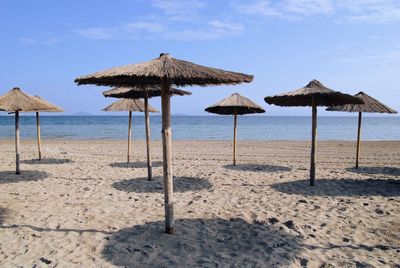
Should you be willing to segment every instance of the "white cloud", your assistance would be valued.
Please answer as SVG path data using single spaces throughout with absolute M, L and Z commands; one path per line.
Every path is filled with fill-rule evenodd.
M 283 0 L 279 1 L 263 0 L 257 0 L 250 3 L 246 2 L 246 3 L 240 2 L 242 3 L 234 2 L 234 7 L 240 12 L 250 14 L 256 14 L 268 17 L 279 17 L 292 18 L 300 16 L 306 16 L 318 14 L 327 14 L 333 12 L 334 8 L 332 0 Z
M 233 2 L 233 5 L 237 11 L 241 13 L 259 15 L 267 17 L 298 18 L 314 15 L 320 15 L 329 14 L 342 21 L 353 22 L 381 22 L 379 23 L 400 21 L 400 0 L 283 0 L 279 1 L 265 0 L 255 0 L 250 3 L 245 1 Z
M 123 25 L 107 28 L 87 28 L 74 30 L 74 33 L 82 37 L 90 39 L 101 39 L 105 40 L 122 39 L 137 39 L 142 38 L 176 40 L 184 41 L 201 40 L 213 40 L 240 34 L 244 30 L 244 26 L 240 23 L 234 23 L 217 20 L 212 20 L 205 23 L 189 27 L 181 27 L 175 24 L 169 23 L 162 24 L 157 22 L 146 22 L 144 21 L 127 23 Z
M 84 29 L 80 29 L 74 30 L 75 33 L 83 37 L 90 39 L 104 39 L 102 40 L 112 39 L 114 34 L 114 30 L 116 29 L 104 28 L 86 28 Z
M 347 21 L 360 22 L 389 22 L 400 21 L 400 1 L 396 0 L 338 0 L 337 8 L 346 11 L 344 16 Z
M 285 11 L 290 12 L 297 14 L 307 15 L 320 14 L 327 14 L 333 12 L 334 8 L 333 4 L 331 0 L 285 0 L 283 1 L 282 2 L 282 7 Z
M 278 17 L 283 15 L 284 14 L 280 11 L 274 6 L 273 6 L 269 0 L 265 0 L 261 1 L 256 1 L 252 3 L 242 4 L 237 4 L 235 3 L 234 5 L 239 12 L 250 14 L 256 14 L 268 17 Z
M 159 9 L 165 13 L 170 19 L 179 20 L 191 20 L 198 16 L 197 15 L 198 11 L 202 9 L 208 4 L 203 0 L 152 0 L 151 3 L 152 6 Z
M 136 22 L 132 22 L 124 24 L 119 26 L 111 27 L 92 27 L 80 29 L 73 30 L 73 33 L 85 38 L 90 39 L 106 40 L 121 39 L 127 39 L 148 38 L 150 34 L 159 33 L 164 30 L 164 26 L 160 23 L 141 21 Z
M 26 45 L 35 45 L 37 44 L 50 46 L 59 43 L 65 39 L 69 37 L 65 36 L 66 37 L 60 37 L 55 35 L 51 33 L 44 33 L 46 34 L 41 34 L 41 36 L 36 38 L 29 37 L 25 37 L 19 38 L 19 42 Z

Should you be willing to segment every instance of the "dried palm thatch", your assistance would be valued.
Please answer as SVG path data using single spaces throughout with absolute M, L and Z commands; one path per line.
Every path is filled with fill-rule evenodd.
M 145 105 L 143 101 L 138 99 L 125 99 L 125 98 L 117 101 L 109 105 L 102 110 L 105 111 L 123 111 L 140 112 L 144 112 L 145 110 Z M 159 112 L 158 110 L 153 107 L 149 106 L 149 112 Z
M 312 106 L 313 102 L 318 106 L 328 106 L 348 104 L 362 104 L 363 102 L 357 98 L 351 95 L 332 90 L 326 87 L 321 83 L 317 80 L 313 80 L 304 87 L 290 92 L 280 94 L 275 96 L 265 97 L 264 100 L 269 104 L 274 104 L 280 106 Z
M 341 106 L 332 106 L 327 108 L 326 110 L 329 111 L 355 112 L 380 113 L 387 113 L 394 114 L 398 112 L 396 111 L 363 92 L 358 93 L 353 96 L 355 96 L 361 99 L 364 103 L 362 104 L 348 104 Z
M 355 96 L 363 100 L 364 104 L 348 104 L 341 106 L 335 106 L 329 107 L 325 110 L 330 111 L 355 112 L 359 112 L 358 119 L 357 144 L 356 145 L 356 161 L 355 168 L 357 169 L 359 166 L 360 141 L 361 135 L 361 131 L 362 113 L 366 112 L 369 113 L 387 113 L 394 114 L 398 112 L 394 110 L 370 96 L 363 92 L 358 92 Z
M 64 112 L 64 110 L 57 106 L 51 103 L 37 95 L 33 96 L 35 97 L 43 102 L 45 102 L 47 105 L 47 107 L 45 107 L 41 110 L 39 111 L 42 112 Z
M 175 233 L 174 222 L 173 174 L 172 169 L 171 112 L 170 102 L 171 92 L 171 85 L 182 86 L 200 86 L 230 84 L 236 84 L 253 81 L 253 76 L 199 65 L 189 62 L 172 58 L 169 54 L 163 54 L 156 59 L 142 63 L 113 68 L 75 79 L 75 81 L 78 85 L 87 84 L 93 84 L 101 86 L 106 86 L 129 87 L 159 85 L 161 86 L 162 122 L 163 162 L 164 194 L 164 201 L 166 233 L 171 234 Z
M 24 92 L 17 87 L 16 87 L 11 90 L 2 96 L 0 96 L 0 110 L 4 111 L 13 112 L 17 111 L 22 112 L 36 112 L 45 111 L 53 109 L 57 107 L 41 99 L 30 95 Z
M 152 179 L 152 166 L 150 148 L 150 122 L 149 113 L 146 109 L 148 106 L 148 98 L 156 97 L 161 96 L 161 87 L 158 85 L 153 85 L 146 87 L 143 86 L 139 87 L 120 87 L 114 88 L 110 90 L 104 91 L 103 94 L 105 97 L 128 98 L 133 99 L 144 98 L 145 107 L 145 116 L 146 142 L 147 160 L 148 180 L 151 181 Z M 191 95 L 192 93 L 188 91 L 180 90 L 174 88 L 170 88 L 170 94 L 177 96 Z
M 202 66 L 186 61 L 173 58 L 167 53 L 159 56 L 161 57 L 149 61 L 137 64 L 132 64 L 114 68 L 77 78 L 75 81 L 79 85 L 88 84 L 92 84 L 104 86 L 123 86 L 128 87 L 157 85 L 161 85 L 161 78 L 167 79 L 169 83 L 178 86 L 201 86 L 225 84 L 237 84 L 245 82 L 252 82 L 253 76 L 240 73 L 226 71 L 219 69 Z
M 117 87 L 103 92 L 104 97 L 126 98 L 136 99 L 140 98 L 144 98 L 149 97 L 147 98 L 157 97 L 161 96 L 161 88 L 159 85 L 157 85 L 146 87 Z M 170 92 L 172 95 L 179 96 L 191 95 L 192 93 L 188 91 L 181 90 L 173 88 L 171 88 Z
M 159 112 L 158 110 L 152 107 L 147 104 L 146 106 L 142 100 L 136 99 L 121 99 L 104 108 L 103 111 L 127 111 L 129 112 L 128 121 L 128 132 L 127 155 L 127 161 L 129 164 L 130 160 L 131 151 L 132 123 L 132 112 Z
M 5 111 L 11 112 L 15 113 L 15 139 L 16 161 L 16 174 L 20 174 L 20 164 L 19 145 L 20 141 L 19 126 L 19 112 L 36 112 L 37 137 L 38 145 L 39 160 L 41 160 L 41 154 L 40 121 L 39 112 L 62 112 L 62 109 L 37 96 L 32 96 L 23 92 L 19 88 L 15 87 L 4 95 L 0 97 L 0 110 Z
M 235 93 L 230 96 L 206 108 L 205 111 L 218 114 L 225 115 L 232 115 L 236 114 L 238 115 L 258 113 L 264 113 L 265 111 L 263 108 L 249 99 L 237 93 Z
M 234 115 L 234 124 L 233 147 L 233 166 L 237 165 L 236 164 L 236 160 L 237 122 L 237 115 L 240 115 L 256 113 L 264 113 L 265 111 L 263 108 L 249 99 L 237 93 L 235 93 L 230 96 L 218 102 L 211 106 L 206 108 L 205 111 L 218 114 L 225 115 Z
M 297 90 L 270 97 L 265 97 L 264 99 L 267 103 L 282 106 L 312 106 L 312 137 L 311 150 L 310 173 L 310 185 L 314 187 L 315 181 L 315 159 L 316 141 L 317 119 L 317 106 L 327 106 L 349 104 L 363 104 L 362 100 L 356 97 L 333 90 L 326 87 L 317 80 L 313 80 L 304 87 Z

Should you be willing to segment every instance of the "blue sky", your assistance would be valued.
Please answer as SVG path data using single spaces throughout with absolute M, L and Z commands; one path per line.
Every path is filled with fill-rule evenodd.
M 248 1 L 232 0 L 187 0 L 124 0 L 106 1 L 2 0 L 0 4 L 0 31 L 2 35 L 0 73 L 0 94 L 16 86 L 31 94 L 37 94 L 61 106 L 70 114 L 82 111 L 101 115 L 100 110 L 114 100 L 103 98 L 101 91 L 109 88 L 90 86 L 76 86 L 73 81 L 76 77 L 111 67 L 150 60 L 157 57 L 162 52 L 169 52 L 173 57 L 190 61 L 200 64 L 255 75 L 254 83 L 235 86 L 211 87 L 202 88 L 186 88 L 194 93 L 191 97 L 174 97 L 172 111 L 176 114 L 205 114 L 204 108 L 230 94 L 237 92 L 252 99 L 266 108 L 268 115 L 310 115 L 308 108 L 284 108 L 266 105 L 262 97 L 300 88 L 313 79 L 317 79 L 332 89 L 354 94 L 361 90 L 375 97 L 395 109 L 400 111 L 400 0 L 252 0 Z M 151 104 L 160 108 L 159 99 L 152 99 Z M 321 114 L 333 115 L 321 110 Z

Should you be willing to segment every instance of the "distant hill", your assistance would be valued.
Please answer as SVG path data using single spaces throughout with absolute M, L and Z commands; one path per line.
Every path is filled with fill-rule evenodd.
M 73 116 L 88 116 L 93 115 L 87 112 L 81 111 L 76 113 L 70 114 Z

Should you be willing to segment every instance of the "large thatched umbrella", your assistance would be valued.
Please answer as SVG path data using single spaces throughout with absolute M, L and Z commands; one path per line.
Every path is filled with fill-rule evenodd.
M 297 90 L 270 97 L 265 97 L 264 100 L 269 104 L 274 104 L 280 106 L 312 106 L 312 136 L 311 153 L 310 176 L 310 185 L 313 186 L 315 182 L 315 157 L 316 141 L 317 119 L 317 106 L 327 106 L 349 104 L 362 104 L 363 102 L 359 98 L 330 89 L 324 86 L 323 84 L 316 80 L 312 80 L 309 84 L 304 87 Z
M 145 88 L 143 87 L 138 88 L 136 87 L 119 87 L 108 90 L 103 92 L 104 97 L 126 98 L 129 99 L 137 99 L 144 98 L 145 110 L 145 119 L 146 139 L 147 161 L 148 176 L 148 180 L 152 180 L 152 165 L 150 149 L 150 124 L 148 104 L 148 99 L 153 97 L 157 97 L 161 96 L 161 90 L 160 86 L 150 86 Z M 171 88 L 170 94 L 180 96 L 189 95 L 193 94 L 190 92 Z
M 266 111 L 262 107 L 258 105 L 249 99 L 237 93 L 234 93 L 228 97 L 206 108 L 205 111 L 212 113 L 223 115 L 234 115 L 234 124 L 233 147 L 233 165 L 236 166 L 236 149 L 237 119 L 237 115 L 251 114 L 256 113 L 263 113 Z
M 153 112 L 159 112 L 158 110 L 148 105 L 146 108 L 144 102 L 138 99 L 121 99 L 104 108 L 103 111 L 127 111 L 129 112 L 128 121 L 128 141 L 127 160 L 128 164 L 130 162 L 131 142 L 131 132 L 132 116 L 132 112 L 146 112 L 144 111 Z
M 4 95 L 0 97 L 0 111 L 6 111 L 15 113 L 15 138 L 16 160 L 16 174 L 20 174 L 20 165 L 19 144 L 20 140 L 19 129 L 19 112 L 35 112 L 46 111 L 54 109 L 54 106 L 47 102 L 39 98 L 26 94 L 16 87 L 11 90 Z M 40 135 L 40 131 L 38 134 Z
M 43 109 L 39 111 L 36 111 L 36 120 L 37 134 L 38 152 L 38 159 L 40 160 L 42 159 L 41 146 L 41 141 L 40 122 L 40 117 L 39 112 L 64 112 L 61 108 L 36 95 L 34 96 L 47 104 L 47 107 L 43 107 Z
M 335 106 L 329 107 L 325 110 L 330 111 L 355 112 L 358 112 L 358 129 L 357 136 L 356 157 L 356 168 L 360 167 L 359 166 L 359 157 L 360 141 L 361 129 L 362 113 L 388 113 L 393 114 L 397 113 L 397 112 L 374 98 L 368 95 L 363 92 L 358 92 L 355 96 L 363 100 L 364 104 L 349 104 L 341 106 Z
M 161 54 L 159 58 L 149 61 L 137 64 L 127 65 L 120 67 L 112 68 L 104 71 L 81 77 L 75 80 L 79 85 L 84 84 L 91 84 L 107 86 L 123 86 L 127 87 L 140 86 L 161 85 L 162 119 L 163 155 L 163 166 L 165 211 L 166 227 L 166 232 L 170 234 L 175 233 L 174 224 L 173 176 L 172 169 L 172 160 L 171 127 L 170 89 L 171 85 L 182 86 L 201 86 L 231 84 L 237 84 L 245 82 L 251 82 L 254 76 L 239 73 L 226 71 L 219 69 L 211 68 L 199 65 L 189 62 L 172 58 L 169 54 Z

